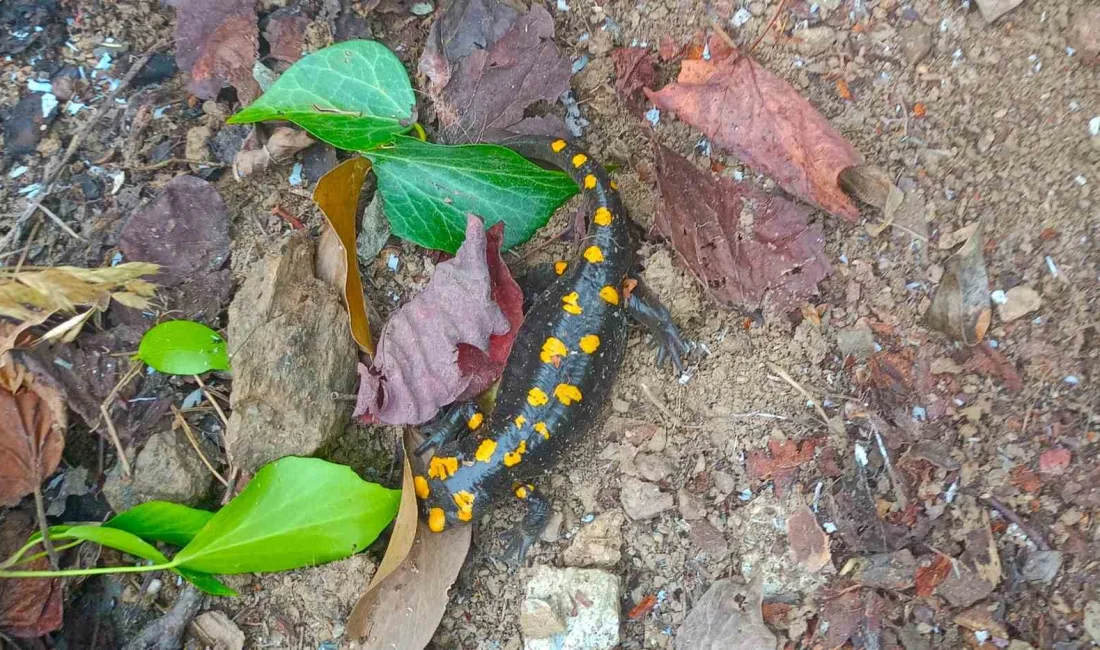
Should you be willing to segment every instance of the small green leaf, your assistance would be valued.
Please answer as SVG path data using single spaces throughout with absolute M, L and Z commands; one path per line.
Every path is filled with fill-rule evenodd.
M 239 594 L 234 590 L 230 588 L 213 576 L 209 574 L 182 568 L 172 569 L 189 582 L 205 593 L 216 596 L 236 597 Z
M 454 253 L 464 240 L 467 212 L 480 216 L 488 227 L 500 221 L 505 223 L 503 248 L 508 249 L 526 241 L 548 221 L 554 210 L 577 192 L 577 186 L 566 173 L 542 169 L 511 150 L 497 145 L 476 145 L 448 146 L 426 143 L 413 138 L 399 137 L 392 146 L 363 153 L 372 160 L 385 210 L 395 235 L 422 246 Z
M 173 560 L 179 568 L 215 574 L 280 571 L 329 562 L 355 554 L 371 543 L 396 515 L 401 492 L 361 480 L 350 468 L 314 458 L 285 457 L 261 468 L 243 491 L 218 512 Z
M 104 527 L 120 529 L 138 536 L 147 541 L 160 541 L 180 547 L 186 546 L 205 524 L 213 517 L 214 513 L 164 501 L 150 501 L 134 507 L 118 515 L 104 523 Z
M 276 119 L 294 122 L 316 137 L 338 148 L 350 150 L 364 150 L 392 140 L 394 136 L 409 131 L 415 121 L 415 99 L 408 75 L 399 59 L 383 45 L 374 41 L 356 40 L 339 43 L 314 53 L 296 62 L 257 100 L 229 119 L 229 123 L 250 123 Z
M 202 324 L 190 321 L 179 320 L 160 323 L 145 333 L 139 346 L 138 358 L 159 372 L 178 375 L 196 375 L 212 370 L 229 370 L 229 360 L 225 341 L 218 333 Z
M 168 564 L 168 560 L 162 553 L 150 544 L 134 534 L 119 529 L 96 526 L 81 525 L 71 527 L 55 537 L 51 535 L 52 540 L 76 539 L 95 543 L 122 551 L 131 555 L 152 561 L 156 564 Z

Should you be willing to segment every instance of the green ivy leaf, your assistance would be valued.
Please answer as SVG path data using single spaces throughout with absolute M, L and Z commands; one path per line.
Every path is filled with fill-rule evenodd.
M 503 248 L 508 249 L 526 241 L 549 220 L 555 209 L 577 192 L 577 186 L 565 172 L 544 170 L 511 150 L 497 145 L 476 145 L 448 146 L 426 143 L 410 137 L 399 137 L 392 146 L 363 152 L 372 160 L 384 206 L 384 210 L 395 235 L 422 246 L 454 253 L 464 240 L 467 212 L 481 216 L 487 227 L 501 221 L 505 223 Z
M 395 136 L 409 131 L 415 121 L 415 99 L 408 75 L 399 59 L 383 45 L 375 41 L 355 40 L 340 43 L 311 54 L 292 65 L 261 97 L 228 120 L 230 124 L 250 123 L 268 120 L 288 120 L 302 127 L 312 135 L 338 148 L 350 150 L 365 150 L 389 141 Z
M 361 480 L 350 468 L 314 458 L 285 457 L 261 468 L 242 492 L 218 512 L 173 560 L 178 568 L 216 574 L 280 571 L 324 563 L 353 555 L 369 545 L 396 516 L 401 492 Z
M 202 324 L 190 321 L 178 320 L 158 324 L 145 333 L 139 346 L 137 357 L 159 372 L 178 375 L 196 375 L 212 370 L 229 370 L 229 360 L 225 341 L 218 333 Z
M 104 523 L 103 527 L 119 529 L 135 535 L 147 541 L 160 541 L 179 547 L 186 546 L 205 524 L 213 517 L 214 513 L 164 501 L 150 501 L 131 508 Z

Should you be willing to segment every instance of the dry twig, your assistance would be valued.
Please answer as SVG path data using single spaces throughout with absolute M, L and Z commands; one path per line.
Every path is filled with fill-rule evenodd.
M 173 404 L 171 408 L 177 421 L 183 429 L 188 440 L 200 458 L 203 463 L 216 479 L 224 486 L 228 487 L 229 483 L 214 467 L 202 450 L 195 435 L 190 426 L 178 408 Z

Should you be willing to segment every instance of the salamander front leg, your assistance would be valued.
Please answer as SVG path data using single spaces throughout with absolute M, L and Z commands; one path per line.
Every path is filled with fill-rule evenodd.
M 514 488 L 515 496 L 525 502 L 527 509 L 524 519 L 512 530 L 505 533 L 502 537 L 508 544 L 500 559 L 513 571 L 524 563 L 527 552 L 546 527 L 548 523 L 552 512 L 550 503 L 542 493 L 531 484 L 521 484 Z
M 476 401 L 456 403 L 421 427 L 420 431 L 425 438 L 424 442 L 413 452 L 419 455 L 431 449 L 437 449 L 447 443 L 456 439 L 467 431 L 476 431 L 483 424 L 485 417 L 479 410 Z
M 631 278 L 627 281 L 634 285 L 629 291 L 626 303 L 627 312 L 634 321 L 646 328 L 653 338 L 657 347 L 657 365 L 661 367 L 666 359 L 670 360 L 678 375 L 683 373 L 683 357 L 688 353 L 688 348 L 668 310 L 639 278 Z

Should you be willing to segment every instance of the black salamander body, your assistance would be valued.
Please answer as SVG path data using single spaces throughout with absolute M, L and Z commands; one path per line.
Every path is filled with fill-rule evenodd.
M 614 378 L 622 363 L 628 336 L 628 292 L 623 289 L 634 262 L 627 217 L 609 175 L 585 154 L 563 140 L 521 136 L 503 143 L 525 157 L 547 162 L 567 171 L 589 200 L 589 229 L 579 257 L 554 264 L 555 279 L 530 305 L 501 379 L 494 408 L 487 418 L 471 403 L 452 412 L 452 425 L 469 433 L 439 445 L 428 462 L 427 475 L 415 477 L 417 496 L 430 529 L 437 532 L 479 516 L 507 493 L 528 501 L 528 513 L 521 533 L 528 538 L 539 535 L 549 513 L 548 503 L 529 481 L 550 467 L 564 450 L 590 429 L 610 393 Z M 531 539 L 524 539 L 518 550 L 521 559 Z M 666 320 L 668 312 L 656 307 Z

